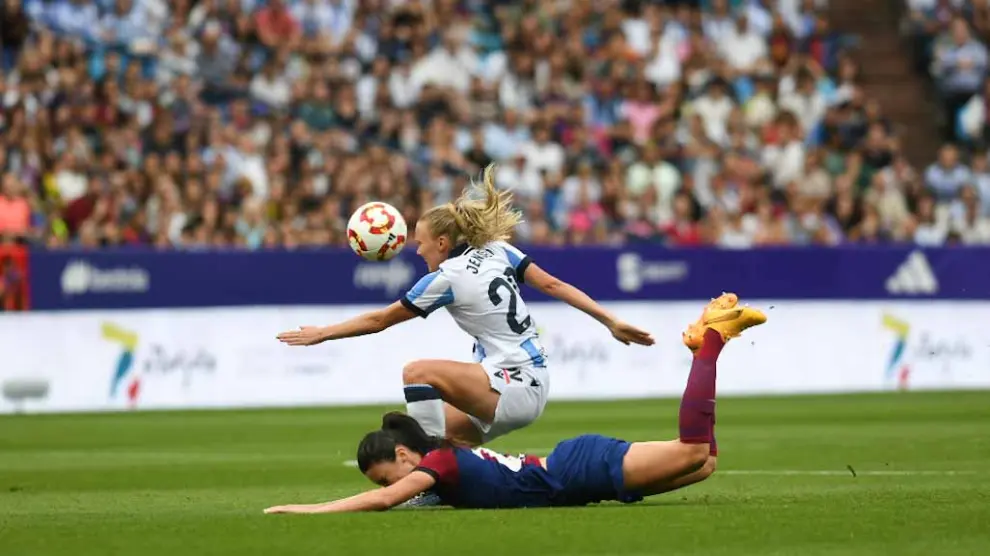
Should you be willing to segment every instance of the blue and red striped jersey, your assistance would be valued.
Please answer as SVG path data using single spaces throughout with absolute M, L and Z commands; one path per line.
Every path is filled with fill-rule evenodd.
M 430 474 L 436 481 L 434 491 L 446 505 L 463 508 L 509 508 L 550 506 L 554 495 L 561 490 L 561 485 L 541 466 L 539 457 L 526 455 L 514 456 L 500 454 L 484 448 L 471 449 L 444 447 L 432 451 L 425 455 L 416 470 Z

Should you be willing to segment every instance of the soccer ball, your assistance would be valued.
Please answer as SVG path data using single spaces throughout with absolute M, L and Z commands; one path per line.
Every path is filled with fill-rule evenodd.
M 348 222 L 347 233 L 349 244 L 354 252 L 365 259 L 375 261 L 385 261 L 391 259 L 401 251 L 406 243 L 407 233 L 407 225 L 402 215 L 394 206 L 381 202 L 372 202 L 361 206 L 353 213 Z

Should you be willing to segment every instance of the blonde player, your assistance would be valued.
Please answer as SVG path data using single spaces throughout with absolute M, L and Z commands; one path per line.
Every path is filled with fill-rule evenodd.
M 580 290 L 542 270 L 522 252 L 507 242 L 521 217 L 511 208 L 511 194 L 495 190 L 493 165 L 484 171 L 479 199 L 472 198 L 470 190 L 455 202 L 434 207 L 421 216 L 413 236 L 418 245 L 417 252 L 427 263 L 429 270 L 397 303 L 324 328 L 307 326 L 277 335 L 279 340 L 293 346 L 315 345 L 325 341 L 376 333 L 417 316 L 424 317 L 445 307 L 458 326 L 474 339 L 474 362 L 446 360 L 420 360 L 411 362 L 402 369 L 407 410 L 429 436 L 445 437 L 458 444 L 476 446 L 534 422 L 543 413 L 549 390 L 548 357 L 518 285 L 525 283 L 580 310 L 604 325 L 615 339 L 625 344 L 653 345 L 651 334 L 621 321 Z

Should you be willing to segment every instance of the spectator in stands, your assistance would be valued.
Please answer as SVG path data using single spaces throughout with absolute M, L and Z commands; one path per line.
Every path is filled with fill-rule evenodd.
M 692 109 L 701 118 L 704 128 L 704 133 L 708 139 L 718 144 L 725 144 L 727 139 L 727 126 L 729 118 L 736 107 L 734 100 L 728 93 L 728 83 L 717 77 L 708 83 L 703 94 L 692 103 Z
M 4 0 L 0 8 L 0 29 L 4 30 L 0 36 L 0 71 L 7 73 L 14 67 L 17 55 L 28 39 L 30 32 L 30 22 L 23 8 L 22 0 Z
M 234 73 L 242 49 L 226 35 L 218 22 L 210 21 L 204 27 L 201 38 L 201 46 L 196 64 L 203 88 L 203 100 L 210 104 L 220 104 L 231 100 L 241 91 L 234 81 Z
M 990 217 L 990 163 L 986 154 L 978 154 L 973 157 L 971 167 L 972 181 L 977 197 L 980 199 L 982 208 L 980 213 L 984 216 Z
M 802 198 L 820 201 L 828 199 L 832 194 L 832 177 L 824 166 L 823 153 L 817 150 L 806 153 L 804 170 L 800 178 L 796 181 L 798 192 Z
M 141 39 L 148 39 L 154 30 L 150 28 L 150 23 L 146 16 L 146 10 L 134 6 L 133 0 L 115 0 L 113 10 L 102 18 L 98 34 L 100 41 L 109 46 L 117 47 L 127 50 L 147 51 L 140 44 Z
M 51 3 L 46 6 L 40 6 L 45 12 L 42 16 L 53 29 L 70 37 L 94 41 L 101 41 L 100 13 L 99 8 L 94 0 L 69 0 L 61 3 Z
M 796 115 L 801 125 L 803 136 L 815 136 L 824 118 L 826 110 L 826 102 L 824 97 L 818 89 L 814 76 L 806 69 L 798 73 L 795 90 L 783 96 L 779 102 L 780 108 L 791 112 Z
M 744 225 L 750 230 L 753 238 L 754 245 L 763 246 L 783 245 L 790 241 L 784 217 L 776 211 L 771 201 L 767 199 L 759 202 L 755 212 L 747 215 Z
M 775 90 L 776 80 L 773 74 L 769 72 L 761 72 L 754 75 L 755 89 L 753 94 L 745 103 L 743 107 L 745 122 L 751 129 L 762 129 L 769 124 L 777 115 L 778 108 L 775 98 Z
M 309 39 L 319 39 L 328 40 L 333 47 L 340 45 L 351 29 L 353 23 L 354 9 L 354 2 L 350 0 L 302 0 L 291 4 L 291 14 L 294 20 L 300 23 L 304 36 Z
M 753 1 L 745 2 L 743 10 L 749 24 L 759 35 L 766 38 L 771 35 L 774 25 L 774 9 L 771 5 L 770 0 L 755 0 Z
M 702 244 L 702 231 L 696 216 L 697 210 L 695 202 L 687 192 L 681 191 L 674 197 L 672 207 L 672 218 L 662 229 L 669 243 L 674 246 L 696 246 Z
M 866 202 L 876 211 L 879 221 L 879 225 L 886 230 L 890 230 L 894 237 L 903 235 L 910 214 L 904 193 L 893 183 L 889 176 L 881 173 L 874 173 L 872 180 L 872 186 L 867 195 Z
M 659 221 L 664 222 L 668 221 L 672 215 L 672 205 L 674 196 L 681 187 L 682 181 L 678 169 L 671 163 L 661 158 L 659 149 L 653 144 L 648 144 L 643 147 L 641 159 L 630 166 L 625 174 L 625 191 L 631 199 L 644 199 L 649 192 L 649 198 L 653 200 L 653 209 Z
M 769 48 L 769 55 L 772 62 L 779 68 L 786 66 L 797 46 L 795 38 L 781 15 L 778 11 L 772 15 L 772 22 L 768 38 Z
M 538 172 L 543 172 L 554 175 L 559 175 L 564 171 L 565 153 L 561 145 L 551 140 L 550 128 L 540 125 L 533 130 L 533 140 L 522 145 L 521 150 L 525 157 L 527 167 Z
M 960 193 L 960 197 L 950 207 L 950 217 L 952 221 L 952 228 L 959 236 L 963 244 L 985 245 L 990 244 L 990 219 L 983 214 L 979 197 L 973 187 L 967 186 Z
M 910 212 L 914 212 L 917 199 L 924 187 L 921 179 L 913 167 L 909 164 L 904 156 L 899 154 L 894 159 L 890 166 L 877 173 L 882 174 L 889 185 L 896 188 L 904 193 Z
M 947 135 L 950 139 L 955 137 L 956 119 L 960 111 L 974 94 L 978 93 L 982 88 L 987 69 L 987 51 L 984 45 L 972 38 L 968 24 L 963 18 L 956 18 L 951 25 L 951 42 L 937 47 L 934 70 L 939 86 L 948 120 L 947 127 Z
M 513 189 L 522 200 L 532 199 L 541 195 L 544 190 L 545 173 L 540 171 L 537 167 L 529 164 L 525 153 L 521 148 L 511 159 L 509 163 L 499 167 L 496 177 L 496 185 L 502 189 Z
M 923 196 L 919 202 L 917 212 L 917 223 L 913 235 L 913 239 L 916 244 L 929 247 L 942 245 L 946 241 L 949 232 L 948 225 L 945 218 L 940 216 L 937 210 L 935 198 L 931 196 Z
M 711 12 L 703 15 L 702 22 L 702 27 L 705 37 L 714 44 L 721 44 L 736 30 L 736 24 L 730 8 L 728 0 L 713 0 Z
M 257 104 L 256 110 L 266 111 L 277 110 L 283 110 L 287 108 L 291 99 L 291 89 L 289 80 L 285 74 L 280 71 L 280 65 L 277 58 L 273 57 L 263 65 L 262 71 L 253 78 L 249 87 L 249 93 L 251 97 Z
M 940 201 L 949 201 L 955 198 L 961 189 L 971 181 L 970 170 L 960 161 L 958 149 L 953 144 L 946 144 L 939 151 L 937 161 L 933 163 L 926 169 L 925 176 L 926 184 Z
M 31 225 L 31 207 L 24 186 L 16 176 L 7 172 L 0 177 L 0 240 L 7 239 L 27 239 Z
M 639 80 L 632 87 L 634 91 L 632 97 L 626 101 L 621 108 L 623 118 L 630 122 L 633 128 L 634 139 L 637 144 L 642 145 L 650 140 L 656 121 L 663 116 L 671 113 L 673 109 L 670 102 L 661 103 L 657 97 L 657 93 L 653 85 L 647 81 Z M 667 100 L 672 99 L 674 95 L 668 95 Z
M 801 140 L 801 128 L 798 120 L 792 112 L 784 112 L 777 117 L 775 124 L 776 142 L 767 146 L 763 152 L 763 162 L 770 174 L 774 187 L 782 189 L 800 177 L 805 167 L 805 148 Z
M 471 46 L 465 43 L 459 31 L 451 29 L 446 31 L 440 44 L 414 63 L 412 69 L 412 79 L 416 86 L 421 88 L 430 85 L 453 90 L 459 93 L 466 93 L 470 89 L 472 72 L 477 70 L 478 63 L 476 55 Z M 517 107 L 526 106 L 529 100 L 522 97 L 529 95 L 520 89 L 526 87 L 520 80 L 524 77 L 509 73 L 503 81 L 503 87 L 508 87 L 518 98 L 507 103 Z M 529 57 L 521 56 L 518 63 L 524 64 L 523 60 L 529 61 Z
M 971 143 L 990 141 L 990 120 L 990 111 L 987 104 L 990 97 L 990 78 L 985 78 L 980 93 L 972 96 L 962 108 L 959 115 L 958 124 L 960 133 L 959 138 L 964 139 Z
M 739 16 L 731 29 L 721 31 L 722 38 L 717 43 L 723 56 L 734 71 L 742 75 L 752 75 L 757 69 L 760 63 L 768 56 L 767 43 L 761 35 L 751 27 L 746 16 Z
M 814 13 L 808 5 L 812 4 L 811 0 L 806 0 L 804 16 L 806 22 L 810 19 L 810 24 L 805 22 L 806 26 L 811 25 L 807 35 L 803 37 L 801 50 L 806 53 L 821 67 L 829 71 L 835 71 L 838 64 L 843 38 L 833 30 L 827 16 L 821 12 Z
M 864 183 L 868 183 L 872 175 L 882 169 L 889 166 L 893 160 L 896 144 L 889 138 L 884 125 L 880 122 L 869 123 L 867 134 L 860 146 L 859 150 L 863 166 L 862 170 L 863 174 L 861 179 Z
M 284 0 L 267 0 L 267 5 L 258 10 L 255 16 L 255 23 L 258 39 L 264 47 L 274 50 L 285 47 L 292 48 L 296 47 L 302 36 L 300 22 L 295 19 L 286 6 Z
M 26 297 L 25 289 L 26 283 L 25 277 L 11 256 L 5 254 L 0 256 L 0 311 L 25 311 Z

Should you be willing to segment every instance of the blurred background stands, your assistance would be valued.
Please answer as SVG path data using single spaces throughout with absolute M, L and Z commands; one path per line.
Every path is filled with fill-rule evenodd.
M 490 162 L 500 162 L 498 185 L 513 188 L 526 219 L 517 241 L 536 244 L 623 244 L 638 242 L 747 248 L 764 245 L 912 242 L 924 245 L 990 242 L 990 178 L 982 145 L 985 115 L 983 104 L 985 6 L 916 0 L 909 7 L 873 0 L 865 17 L 859 3 L 839 0 L 717 0 L 681 3 L 637 1 L 327 0 L 3 0 L 0 232 L 5 241 L 46 248 L 146 245 L 164 249 L 299 247 L 345 244 L 344 227 L 350 209 L 373 198 L 395 204 L 412 224 L 423 208 L 452 199 Z M 950 135 L 966 148 L 939 149 L 928 129 L 938 124 L 928 98 L 969 115 Z M 909 37 L 929 44 L 915 49 L 917 68 L 930 67 L 940 96 L 924 96 L 924 79 L 899 46 L 896 15 L 903 12 Z

